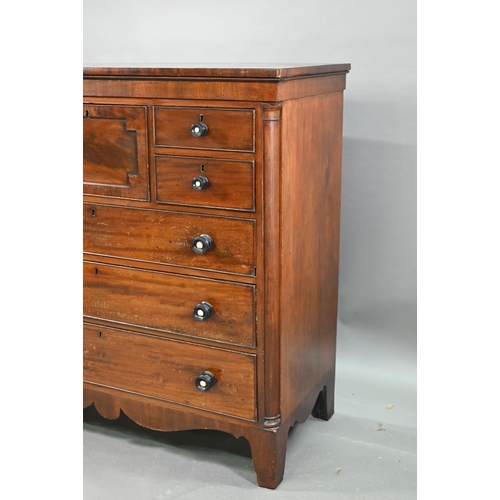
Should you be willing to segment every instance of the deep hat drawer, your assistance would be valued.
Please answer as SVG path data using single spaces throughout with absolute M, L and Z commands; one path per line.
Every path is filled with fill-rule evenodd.
M 116 198 L 149 200 L 149 179 L 147 129 L 147 108 L 143 106 L 89 105 L 83 106 L 83 177 L 85 194 Z

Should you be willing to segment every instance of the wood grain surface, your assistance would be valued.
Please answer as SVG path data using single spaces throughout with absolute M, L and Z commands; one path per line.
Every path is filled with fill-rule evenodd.
M 172 212 L 149 210 L 92 204 L 84 204 L 83 218 L 84 236 L 84 252 L 96 255 L 104 255 L 135 259 L 141 261 L 216 270 L 247 275 L 255 275 L 255 223 L 251 220 L 204 216 Z M 195 253 L 192 248 L 192 241 L 198 236 L 208 234 L 213 240 L 213 248 L 202 254 Z
M 248 346 L 253 346 L 255 342 L 254 286 L 148 271 L 115 266 L 84 263 L 84 317 L 111 321 L 124 325 L 139 325 L 164 334 L 169 332 Z M 204 301 L 209 302 L 215 311 L 212 317 L 202 322 L 196 321 L 192 315 L 195 306 Z
M 156 186 L 156 202 L 163 203 L 214 208 L 224 208 L 248 211 L 255 211 L 254 161 L 241 161 L 196 157 L 187 157 L 156 155 L 155 160 Z M 205 176 L 209 182 L 208 188 L 198 191 L 192 188 L 192 179 L 200 176 Z
M 334 412 L 335 367 L 338 290 L 343 93 L 350 64 L 194 67 L 166 65 L 86 68 L 84 72 L 84 381 L 84 406 L 93 404 L 105 418 L 117 418 L 122 411 L 142 426 L 159 430 L 216 429 L 249 439 L 258 485 L 275 489 L 283 479 L 288 433 L 295 422 L 304 422 L 309 416 L 329 420 Z M 205 394 L 196 389 L 194 379 L 206 369 L 215 374 L 218 382 Z M 191 248 L 192 239 L 206 233 L 215 241 L 212 249 L 198 256 Z M 215 313 L 203 322 L 192 317 L 195 306 L 205 300 L 211 304 Z M 194 191 L 191 182 L 199 174 L 210 180 L 208 189 Z M 206 136 L 193 137 L 190 126 L 201 121 L 209 127 Z
M 83 105 L 83 171 L 84 193 L 110 197 L 120 197 L 144 200 L 149 200 L 149 168 L 147 138 L 147 108 L 143 106 L 109 106 Z
M 191 148 L 195 149 L 241 151 L 253 152 L 255 148 L 254 131 L 254 110 L 186 107 L 154 107 L 155 146 Z M 200 122 L 200 115 L 203 115 L 203 121 L 208 127 L 208 133 L 201 137 L 194 137 L 190 130 L 192 125 Z
M 211 348 L 101 327 L 85 325 L 83 346 L 84 352 L 83 365 L 84 381 L 146 395 L 165 400 L 249 419 L 255 419 L 255 363 L 254 356 L 249 354 L 241 354 L 225 350 Z M 212 372 L 218 381 L 208 392 L 200 392 L 195 385 L 195 379 L 206 370 Z

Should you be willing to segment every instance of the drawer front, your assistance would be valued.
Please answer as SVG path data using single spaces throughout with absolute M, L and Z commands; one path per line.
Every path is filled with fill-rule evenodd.
M 132 325 L 148 328 L 158 332 L 168 332 L 246 346 L 254 347 L 254 286 L 184 276 L 91 263 L 84 263 L 83 293 L 84 303 L 84 315 L 90 318 L 107 320 L 126 325 Z M 193 310 L 203 302 L 208 302 L 213 308 L 213 314 L 202 322 L 193 318 Z
M 83 171 L 84 193 L 93 195 L 145 200 L 149 200 L 148 150 L 147 145 L 146 107 L 99 105 L 83 105 Z
M 247 275 L 255 275 L 254 248 L 255 221 L 245 220 L 130 208 L 84 204 L 84 252 L 96 255 L 104 255 L 158 263 L 229 272 Z M 212 240 L 212 248 L 205 246 L 199 250 L 196 246 L 197 238 L 207 234 Z M 207 250 L 203 253 L 196 253 L 193 249 L 193 244 L 199 252 Z
M 154 107 L 155 141 L 155 146 L 217 150 L 251 152 L 255 152 L 255 110 L 241 109 L 229 109 L 182 107 Z M 192 136 L 191 126 L 200 123 L 200 115 L 202 115 L 203 123 L 208 129 L 207 134 L 199 137 Z
M 84 381 L 128 391 L 164 400 L 253 420 L 255 419 L 255 356 L 201 346 L 106 328 L 84 325 Z M 195 385 L 195 379 L 205 371 L 210 371 L 218 381 L 207 392 L 200 392 Z
M 249 161 L 217 160 L 206 158 L 192 158 L 169 156 L 155 156 L 155 164 L 157 184 L 156 193 L 156 202 L 216 208 L 223 208 L 250 211 L 254 211 L 255 207 L 254 182 L 254 163 Z

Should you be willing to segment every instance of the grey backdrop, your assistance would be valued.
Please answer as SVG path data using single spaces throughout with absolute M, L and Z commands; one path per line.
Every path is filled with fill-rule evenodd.
M 84 0 L 84 64 L 147 62 L 197 63 L 242 62 L 352 63 L 352 71 L 346 76 L 340 267 L 340 286 L 336 412 L 349 417 L 416 428 L 416 1 L 412 0 L 255 0 L 246 2 L 231 0 L 141 0 Z

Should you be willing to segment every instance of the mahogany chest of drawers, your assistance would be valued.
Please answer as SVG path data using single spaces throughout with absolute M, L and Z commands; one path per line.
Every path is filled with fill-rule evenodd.
M 288 431 L 295 422 L 302 422 L 311 414 L 327 421 L 333 413 L 337 308 L 343 98 L 348 64 L 312 66 L 224 67 L 93 67 L 84 69 L 83 133 L 84 137 L 84 328 L 84 407 L 92 404 L 103 417 L 116 419 L 121 411 L 138 424 L 158 430 L 216 429 L 249 440 L 259 486 L 275 488 L 283 478 Z

